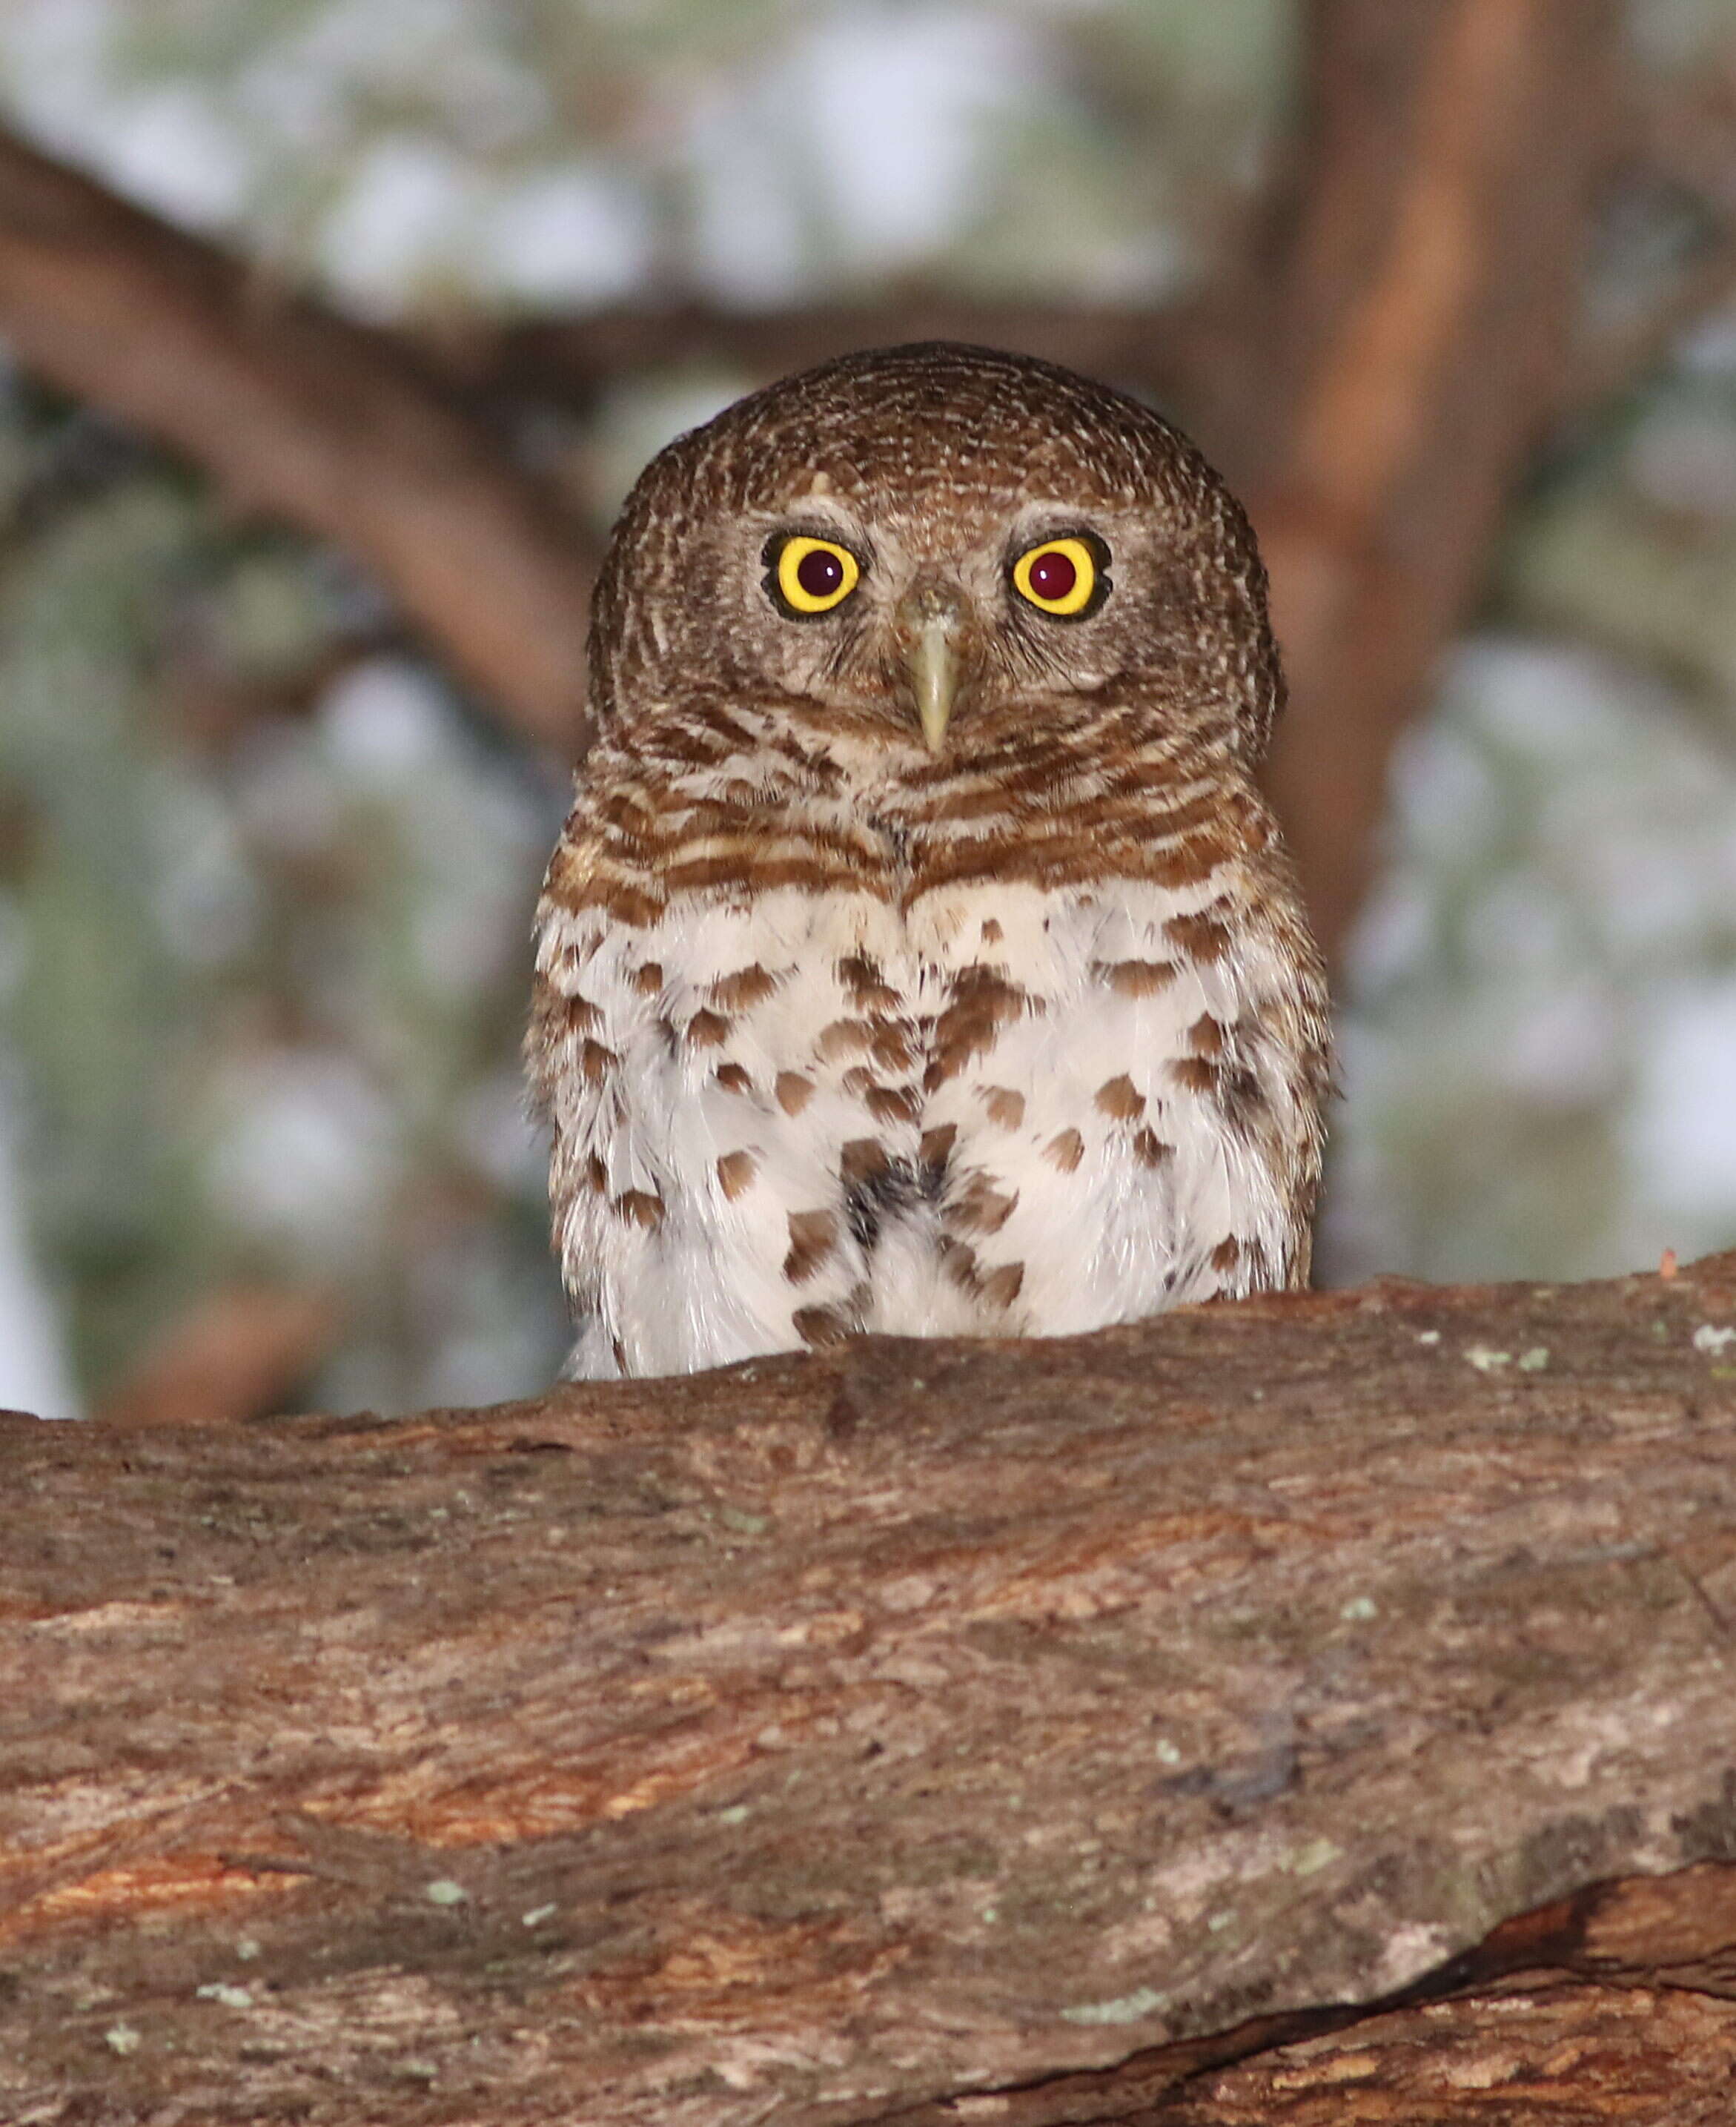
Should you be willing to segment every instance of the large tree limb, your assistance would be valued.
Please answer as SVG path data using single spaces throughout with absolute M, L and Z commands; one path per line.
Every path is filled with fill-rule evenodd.
M 1275 481 L 1255 501 L 1293 695 L 1273 758 L 1272 783 L 1323 941 L 1334 950 L 1356 909 L 1374 863 L 1393 750 L 1440 651 L 1481 588 L 1502 507 L 1571 386 L 1568 349 L 1595 192 L 1619 138 L 1610 91 L 1619 25 L 1608 0 L 1424 0 L 1398 10 L 1375 0 L 1317 0 L 1313 58 L 1317 134 L 1302 220 L 1290 254 L 1280 338 L 1302 371 Z
M 1736 1256 L 1674 1277 L 1575 1288 L 1387 1289 L 1189 1311 L 1137 1329 L 1035 1345 L 874 1343 L 693 1380 L 575 1388 L 499 1410 L 205 1428 L 0 1427 L 0 2115 L 40 2123 L 187 2118 L 695 2124 L 1451 2119 L 1505 2074 L 1519 2093 L 1502 2120 L 1644 2118 L 1632 2105 L 1553 2113 L 1521 2105 L 1526 2063 L 1626 2060 L 1630 2096 L 1672 2059 L 1682 2091 L 1736 2038 Z M 1695 2007 L 1612 2008 L 1611 1986 L 1684 1988 Z M 1438 2069 L 1439 2104 L 1393 2109 Z
M 0 132 L 0 326 L 21 359 L 60 386 L 168 443 L 213 474 L 240 506 L 267 510 L 332 541 L 372 571 L 428 642 L 527 736 L 570 749 L 581 728 L 583 656 L 591 547 L 581 528 L 401 344 L 274 287 L 215 247 L 177 231 Z

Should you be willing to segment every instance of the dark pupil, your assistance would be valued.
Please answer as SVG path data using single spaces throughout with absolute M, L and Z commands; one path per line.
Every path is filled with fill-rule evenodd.
M 1073 562 L 1065 553 L 1052 550 L 1040 554 L 1032 563 L 1028 575 L 1032 589 L 1041 599 L 1057 601 L 1065 599 L 1075 588 L 1078 573 Z
M 833 595 L 841 588 L 844 575 L 844 562 L 836 553 L 823 548 L 815 548 L 804 554 L 797 565 L 795 574 L 801 589 L 810 597 L 819 600 Z

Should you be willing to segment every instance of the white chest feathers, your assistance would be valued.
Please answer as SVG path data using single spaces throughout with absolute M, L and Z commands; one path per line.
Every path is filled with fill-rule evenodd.
M 679 894 L 645 925 L 545 903 L 539 939 L 539 1076 L 556 1135 L 551 1177 L 558 1253 L 581 1323 L 571 1371 L 580 1376 L 684 1371 L 857 1334 L 1033 1335 L 1079 1332 L 1189 1301 L 1301 1281 L 1321 1143 L 1317 1098 L 1303 1056 L 1298 973 L 1258 928 L 1232 936 L 1211 892 L 1115 880 L 1051 891 L 1025 885 L 934 891 L 904 911 L 872 894 L 772 888 L 744 901 Z

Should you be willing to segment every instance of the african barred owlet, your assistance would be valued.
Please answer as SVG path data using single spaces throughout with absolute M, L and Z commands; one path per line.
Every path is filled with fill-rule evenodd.
M 1139 403 L 1039 362 L 961 346 L 916 345 L 844 358 L 750 396 L 660 453 L 628 499 L 597 589 L 590 698 L 597 732 L 540 902 L 531 1073 L 551 1123 L 556 1247 L 581 1327 L 570 1371 L 580 1377 L 682 1372 L 857 1334 L 1037 1335 L 1084 1331 L 1190 1301 L 1305 1282 L 1329 1062 L 1322 967 L 1254 774 L 1282 694 L 1260 565 L 1243 513 L 1192 447 Z

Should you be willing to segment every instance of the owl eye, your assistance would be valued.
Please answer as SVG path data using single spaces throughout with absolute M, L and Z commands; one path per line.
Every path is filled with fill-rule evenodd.
M 1071 619 L 1082 617 L 1098 609 L 1111 586 L 1108 570 L 1108 551 L 1100 540 L 1086 536 L 1071 535 L 1045 541 L 1024 552 L 1014 563 L 1011 572 L 1014 586 L 1025 600 L 1051 617 Z
M 805 535 L 789 535 L 769 543 L 764 557 L 769 566 L 764 586 L 788 617 L 804 618 L 818 617 L 839 607 L 857 586 L 861 573 L 860 563 L 851 552 L 838 543 Z

